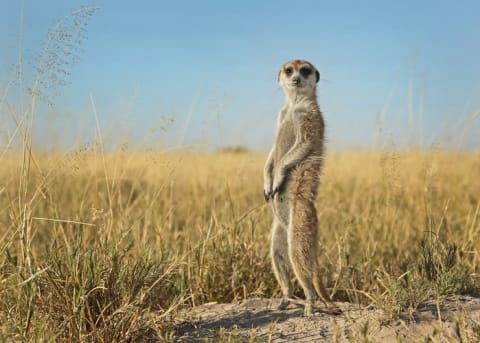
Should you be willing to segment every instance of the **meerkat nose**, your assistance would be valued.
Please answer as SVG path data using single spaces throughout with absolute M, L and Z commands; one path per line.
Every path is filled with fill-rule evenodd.
M 300 80 L 301 79 L 297 76 L 296 76 L 292 78 L 292 82 L 295 84 L 299 84 Z

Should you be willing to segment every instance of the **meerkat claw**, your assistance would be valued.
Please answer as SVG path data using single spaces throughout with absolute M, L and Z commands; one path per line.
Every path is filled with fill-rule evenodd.
M 270 200 L 270 196 L 271 192 L 268 192 L 264 190 L 264 197 L 266 202 L 268 202 Z
M 273 191 L 272 190 L 270 197 L 271 195 L 272 200 L 274 198 L 275 194 L 279 192 L 279 187 L 275 187 Z

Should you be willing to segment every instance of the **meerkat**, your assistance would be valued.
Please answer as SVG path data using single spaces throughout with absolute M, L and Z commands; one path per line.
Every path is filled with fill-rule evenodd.
M 265 200 L 271 203 L 273 218 L 271 246 L 271 257 L 274 274 L 281 287 L 283 296 L 278 309 L 285 309 L 292 295 L 291 279 L 295 276 L 307 296 L 303 315 L 312 316 L 316 292 L 332 313 L 338 314 L 342 311 L 332 302 L 321 281 L 317 259 L 318 233 L 318 219 L 315 205 L 323 157 L 324 143 L 324 120 L 317 101 L 316 86 L 320 78 L 318 70 L 309 62 L 302 60 L 293 60 L 283 65 L 278 75 L 278 81 L 285 93 L 285 103 L 278 116 L 276 128 L 275 142 L 267 159 L 264 170 L 264 192 Z

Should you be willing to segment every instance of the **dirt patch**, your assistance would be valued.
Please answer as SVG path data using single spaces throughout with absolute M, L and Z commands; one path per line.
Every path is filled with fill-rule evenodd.
M 410 318 L 391 320 L 380 310 L 372 308 L 362 308 L 350 303 L 337 303 L 344 313 L 339 316 L 333 316 L 323 311 L 319 305 L 313 318 L 303 318 L 303 307 L 300 302 L 290 304 L 286 310 L 276 310 L 280 299 L 251 298 L 238 303 L 226 304 L 211 303 L 196 307 L 183 314 L 183 318 L 176 326 L 175 342 L 185 342 L 226 341 L 293 342 L 355 342 L 365 340 L 372 342 L 409 342 L 424 341 L 429 338 L 434 342 L 480 342 L 480 298 L 462 296 L 439 301 L 424 302 Z

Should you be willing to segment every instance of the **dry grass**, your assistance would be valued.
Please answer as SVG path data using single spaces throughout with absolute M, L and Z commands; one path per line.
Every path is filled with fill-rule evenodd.
M 4 155 L 0 172 L 0 224 L 2 228 L 0 248 L 0 338 L 8 340 L 103 341 L 134 341 L 157 335 L 167 340 L 170 334 L 169 319 L 179 306 L 191 306 L 211 301 L 226 302 L 255 295 L 280 296 L 268 260 L 270 213 L 262 198 L 262 171 L 265 155 L 251 153 L 181 154 L 120 152 L 103 157 L 96 147 L 63 155 L 33 154 L 27 178 L 19 154 Z M 413 310 L 423 300 L 451 294 L 479 293 L 480 178 L 480 155 L 475 153 L 419 152 L 346 152 L 328 154 L 318 203 L 323 249 L 321 258 L 325 278 L 335 299 L 379 306 L 393 316 Z

